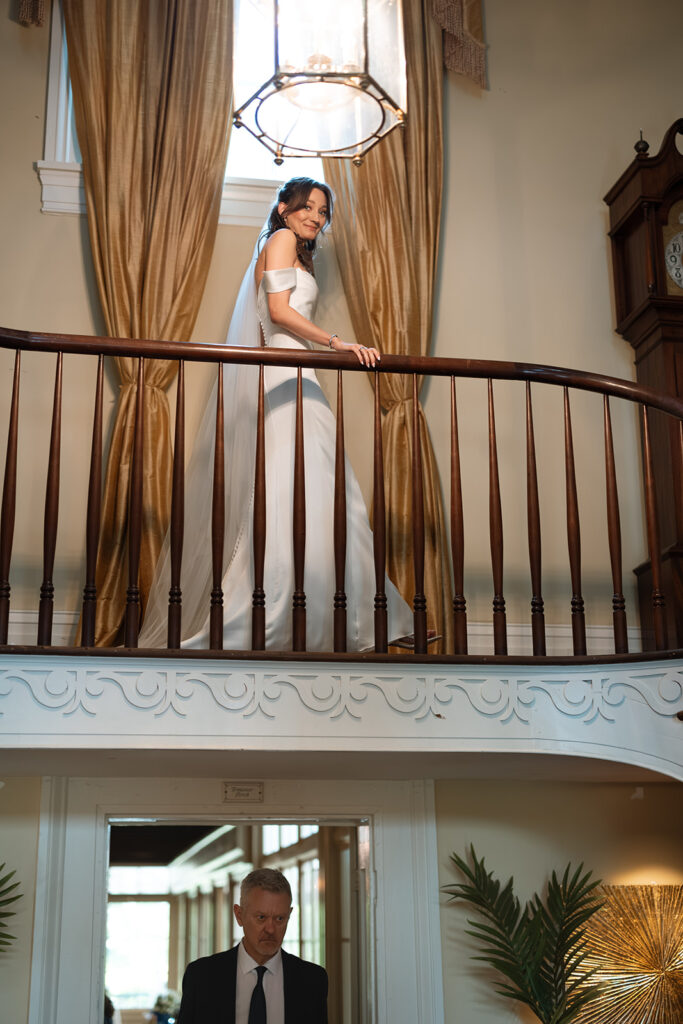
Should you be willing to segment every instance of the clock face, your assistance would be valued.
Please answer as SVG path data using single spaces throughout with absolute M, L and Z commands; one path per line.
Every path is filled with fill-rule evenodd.
M 665 249 L 665 263 L 668 275 L 673 283 L 683 292 L 683 231 L 680 231 L 671 237 Z

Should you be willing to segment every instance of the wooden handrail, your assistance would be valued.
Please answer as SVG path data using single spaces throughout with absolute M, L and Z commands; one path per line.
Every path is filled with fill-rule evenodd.
M 642 417 L 644 480 L 644 512 L 652 577 L 652 608 L 655 646 L 659 652 L 667 652 L 667 615 L 657 507 L 659 480 L 655 481 L 652 453 L 651 412 L 664 413 L 677 419 L 670 432 L 681 459 L 671 465 L 675 514 L 683 522 L 683 401 L 641 385 L 612 377 L 559 367 L 500 361 L 386 355 L 371 372 L 352 354 L 285 349 L 249 348 L 33 333 L 0 328 L 0 347 L 16 351 L 0 529 L 0 647 L 6 645 L 10 594 L 9 577 L 16 497 L 20 353 L 24 351 L 53 353 L 57 355 L 45 505 L 42 583 L 37 646 L 52 645 L 53 576 L 59 508 L 63 354 L 95 356 L 97 365 L 86 528 L 86 560 L 81 651 L 92 649 L 96 601 L 95 558 L 99 535 L 103 418 L 103 356 L 126 355 L 137 358 L 134 437 L 128 517 L 128 584 L 124 635 L 126 649 L 137 649 L 140 611 L 139 572 L 143 501 L 143 425 L 146 417 L 144 378 L 145 359 L 179 359 L 170 538 L 171 570 L 168 615 L 168 650 L 179 652 L 182 608 L 181 573 L 184 535 L 185 387 L 184 367 L 189 361 L 214 364 L 217 372 L 214 459 L 212 468 L 211 533 L 212 588 L 209 601 L 209 651 L 223 651 L 223 587 L 226 484 L 232 467 L 225 464 L 223 368 L 227 362 L 259 366 L 253 504 L 253 540 L 252 651 L 265 653 L 268 600 L 264 587 L 266 548 L 266 406 L 264 380 L 269 366 L 296 368 L 296 395 L 292 501 L 292 547 L 294 578 L 292 601 L 292 652 L 306 653 L 307 596 L 304 587 L 306 556 L 306 492 L 303 369 L 337 369 L 337 414 L 334 465 L 333 541 L 334 591 L 333 597 L 334 653 L 346 655 L 347 600 L 345 574 L 347 531 L 343 372 L 375 373 L 373 449 L 374 654 L 385 655 L 390 644 L 385 581 L 387 547 L 382 397 L 383 373 L 410 375 L 411 511 L 404 526 L 412 548 L 414 629 L 413 656 L 429 657 L 427 632 L 426 561 L 425 472 L 422 460 L 418 377 L 425 375 L 450 377 L 450 557 L 455 587 L 453 604 L 454 658 L 467 656 L 467 604 L 465 594 L 465 548 L 460 436 L 456 400 L 456 379 L 475 378 L 487 383 L 489 540 L 493 586 L 493 647 L 496 657 L 507 657 L 508 631 L 504 590 L 503 515 L 493 382 L 508 379 L 526 384 L 526 510 L 531 586 L 531 628 L 534 657 L 545 657 L 546 647 L 541 557 L 541 513 L 531 383 L 561 387 L 564 410 L 564 457 L 572 629 L 574 657 L 587 657 L 585 616 L 581 580 L 581 530 L 570 399 L 571 389 L 602 394 L 606 517 L 611 576 L 615 655 L 628 655 L 625 600 L 623 593 L 621 528 L 610 397 L 637 403 Z
M 90 336 L 38 333 L 0 328 L 0 348 L 80 354 L 161 358 L 191 362 L 226 363 L 311 368 L 315 370 L 332 369 L 368 373 L 367 367 L 361 365 L 353 354 L 256 347 L 248 348 L 175 342 L 109 338 Z M 644 385 L 618 378 L 569 368 L 509 361 L 412 356 L 383 355 L 371 372 L 380 375 L 386 373 L 413 373 L 436 376 L 537 382 L 595 392 L 647 405 L 678 418 L 683 418 L 683 401 Z

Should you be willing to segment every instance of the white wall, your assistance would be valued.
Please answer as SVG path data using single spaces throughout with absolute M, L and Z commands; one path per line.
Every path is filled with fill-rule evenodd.
M 464 858 L 471 843 L 488 868 L 505 883 L 512 875 L 517 895 L 523 903 L 536 891 L 541 892 L 552 870 L 562 871 L 570 860 L 576 868 L 581 863 L 607 884 L 683 884 L 683 819 L 681 815 L 683 788 L 680 784 L 643 785 L 519 782 L 509 781 L 440 782 L 436 784 L 437 836 L 440 887 L 463 880 L 450 861 L 452 851 Z M 441 912 L 445 1016 L 447 1024 L 490 1024 L 535 1020 L 516 1004 L 494 994 L 494 971 L 469 959 L 479 951 L 465 932 L 467 917 L 475 917 L 473 910 L 464 904 L 451 904 L 443 894 Z
M 6 930 L 17 938 L 9 949 L 0 951 L 0 991 L 2 995 L 2 1020 L 12 1024 L 23 1024 L 27 1022 L 33 925 L 41 783 L 38 778 L 6 778 L 0 781 L 0 865 L 4 862 L 6 866 L 0 873 L 0 878 L 13 869 L 16 873 L 11 882 L 19 882 L 18 892 L 22 892 L 22 898 L 6 909 L 15 911 L 16 915 L 5 922 Z
M 484 0 L 490 83 L 487 93 L 453 75 L 448 75 L 446 199 L 434 354 L 535 362 L 572 367 L 632 378 L 632 349 L 613 332 L 614 315 L 607 234 L 608 212 L 601 199 L 634 157 L 633 146 L 641 129 L 655 154 L 666 129 L 681 115 L 678 50 L 683 32 L 683 7 L 674 0 L 578 0 L 568 5 L 542 0 Z M 608 622 L 610 594 L 603 588 L 608 572 L 600 398 L 585 395 L 572 400 L 581 518 L 587 621 Z M 549 621 L 568 621 L 569 586 L 564 497 L 561 394 L 546 396 L 534 390 L 543 537 L 544 585 Z M 495 384 L 505 533 L 506 593 L 513 622 L 527 617 L 529 594 L 525 506 L 523 395 L 520 386 Z M 485 387 L 464 382 L 460 423 L 466 442 L 463 466 L 466 494 L 466 536 L 473 536 L 466 564 L 466 585 L 474 619 L 488 617 L 492 592 L 489 565 Z M 636 520 L 627 514 L 628 505 L 639 505 L 640 485 L 634 415 L 626 409 L 615 422 L 627 587 L 631 570 L 645 555 L 644 539 Z M 447 470 L 448 409 L 434 386 L 426 404 L 442 472 Z

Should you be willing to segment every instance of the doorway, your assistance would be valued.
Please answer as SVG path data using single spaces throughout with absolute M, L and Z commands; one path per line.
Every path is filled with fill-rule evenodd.
M 47 777 L 43 782 L 28 1024 L 71 1024 L 75 1021 L 98 1021 L 102 1017 L 110 822 L 117 819 L 214 826 L 227 821 L 246 823 L 313 821 L 326 826 L 367 823 L 368 844 L 358 843 L 365 859 L 359 863 L 365 888 L 362 905 L 367 908 L 367 975 L 358 981 L 370 1024 L 432 1024 L 443 1019 L 440 913 L 433 784 L 424 780 L 265 779 L 260 782 L 259 798 L 226 801 L 226 781 L 219 778 L 97 778 Z
M 269 867 L 280 869 L 291 884 L 293 910 L 283 947 L 288 952 L 326 967 L 330 983 L 328 1002 L 329 1024 L 367 1024 L 370 1010 L 360 997 L 365 987 L 360 981 L 367 974 L 367 948 L 364 925 L 369 911 L 364 905 L 361 862 L 368 845 L 368 823 L 321 825 L 311 821 L 224 822 L 219 825 L 178 824 L 110 819 L 105 974 L 105 1001 L 114 1024 L 145 1024 L 155 1011 L 168 1014 L 170 1024 L 177 1014 L 183 973 L 188 962 L 230 948 L 242 938 L 231 908 L 238 902 L 241 879 L 254 868 Z

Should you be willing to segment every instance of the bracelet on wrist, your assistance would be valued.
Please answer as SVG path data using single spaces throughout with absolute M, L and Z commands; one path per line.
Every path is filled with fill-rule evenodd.
M 332 343 L 335 338 L 338 338 L 338 334 L 334 333 L 329 337 L 328 342 L 330 349 L 334 348 L 333 347 Z

